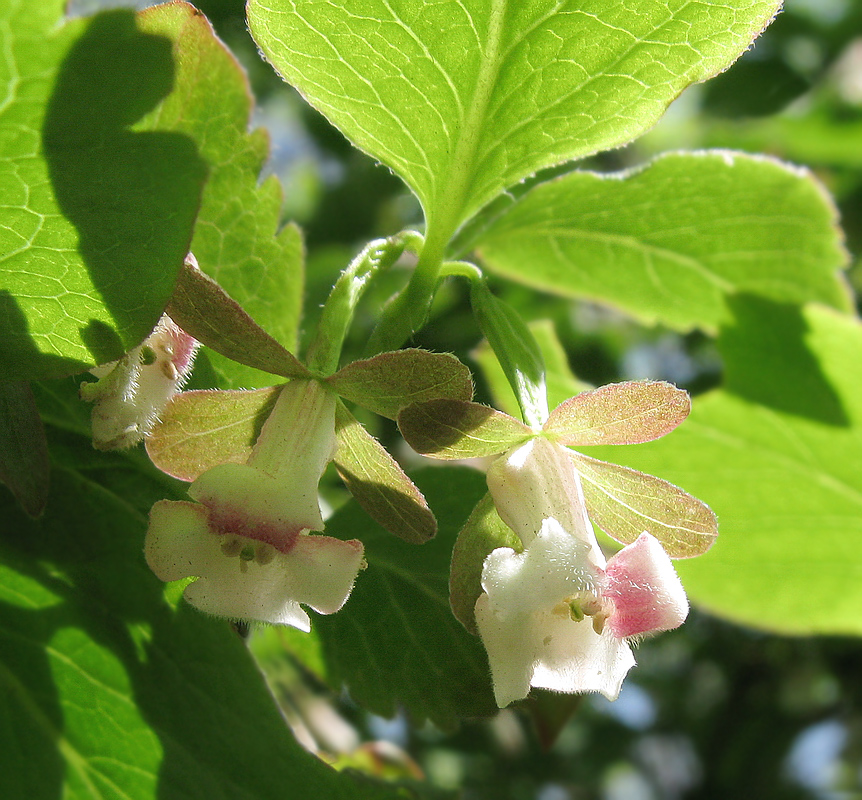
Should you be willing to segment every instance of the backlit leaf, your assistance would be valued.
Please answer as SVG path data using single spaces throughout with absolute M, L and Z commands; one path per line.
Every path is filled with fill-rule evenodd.
M 168 405 L 145 442 L 148 456 L 159 469 L 178 479 L 191 482 L 208 469 L 222 463 L 245 463 L 265 421 L 274 406 L 280 387 L 254 390 L 203 390 L 183 392 L 175 396 Z
M 708 78 L 730 65 L 751 43 L 780 7 L 778 0 L 697 0 L 645 0 L 634 10 L 625 4 L 577 0 L 513 3 L 506 0 L 337 0 L 251 0 L 248 7 L 249 26 L 258 44 L 285 79 L 359 147 L 395 170 L 410 186 L 424 205 L 430 231 L 439 229 L 445 242 L 458 226 L 507 187 L 539 169 L 628 142 L 652 126 L 675 97 L 689 84 Z
M 643 168 L 611 176 L 578 171 L 539 185 L 524 195 L 482 235 L 476 245 L 489 269 L 514 280 L 558 294 L 601 301 L 620 308 L 648 323 L 660 322 L 683 331 L 697 326 L 712 332 L 727 316 L 725 297 L 743 291 L 785 302 L 819 301 L 840 309 L 849 309 L 849 292 L 840 272 L 847 262 L 835 208 L 822 186 L 807 171 L 767 158 L 720 151 L 661 156 Z
M 612 538 L 623 544 L 633 543 L 644 530 L 653 535 L 672 558 L 686 558 L 703 554 L 712 546 L 719 532 L 716 516 L 706 504 L 674 485 L 654 476 L 571 452 L 575 467 L 581 477 L 585 500 L 590 519 Z
M 325 381 L 342 397 L 390 419 L 395 419 L 401 409 L 410 404 L 438 398 L 450 398 L 458 400 L 470 400 L 474 391 L 469 369 L 451 354 L 433 353 L 418 349 L 406 349 L 380 354 L 370 358 L 350 363 Z
M 552 411 L 543 430 L 562 444 L 572 446 L 582 446 L 604 444 L 634 444 L 649 441 L 666 435 L 684 420 L 691 408 L 688 393 L 666 382 L 660 381 L 630 381 L 621 383 L 609 384 L 579 394 L 565 401 Z

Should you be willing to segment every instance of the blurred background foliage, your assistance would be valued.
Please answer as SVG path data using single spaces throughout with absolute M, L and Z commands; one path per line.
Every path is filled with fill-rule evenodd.
M 441 789 L 460 789 L 467 800 L 651 800 L 685 798 L 759 798 L 763 800 L 862 797 L 862 641 L 837 638 L 784 638 L 733 626 L 695 611 L 683 628 L 641 643 L 637 662 L 616 704 L 594 696 L 582 699 L 551 745 L 523 711 L 504 710 L 495 720 L 465 724 L 459 731 L 414 730 L 406 719 L 384 720 L 362 712 L 347 696 L 331 697 L 299 663 L 286 656 L 283 638 L 293 634 L 277 628 L 254 632 L 250 641 L 299 740 L 328 760 L 383 775 L 425 778 Z M 600 171 L 627 169 L 669 149 L 725 148 L 765 153 L 811 168 L 837 200 L 853 261 L 848 276 L 858 295 L 862 281 L 857 255 L 862 251 L 862 0 L 786 0 L 785 9 L 748 54 L 727 72 L 682 94 L 655 129 L 634 144 L 577 166 Z M 421 222 L 420 208 L 397 178 L 353 147 L 260 59 L 246 29 L 242 0 L 198 0 L 197 4 L 247 70 L 257 102 L 254 124 L 268 129 L 273 143 L 269 170 L 279 176 L 285 189 L 284 217 L 304 226 L 308 257 L 304 334 L 308 335 L 335 276 L 364 242 Z M 493 286 L 529 320 L 551 319 L 575 375 L 592 384 L 643 377 L 671 380 L 695 394 L 720 383 L 722 364 L 708 336 L 643 327 L 609 309 L 552 297 L 497 281 Z M 470 313 L 465 286 L 454 280 L 440 290 L 430 323 L 413 343 L 433 350 L 453 352 L 473 367 L 480 334 Z M 379 307 L 407 277 L 396 268 L 369 295 L 352 331 L 346 358 L 358 357 Z M 377 420 L 363 419 L 397 453 L 396 431 Z M 73 14 L 122 3 L 76 0 Z M 343 501 L 334 478 L 326 497 L 334 507 Z M 799 598 L 829 611 L 829 597 Z M 477 399 L 490 400 L 477 369 Z

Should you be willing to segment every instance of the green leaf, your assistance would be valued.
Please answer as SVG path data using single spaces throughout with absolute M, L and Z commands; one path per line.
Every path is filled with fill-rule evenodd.
M 570 446 L 583 446 L 604 444 L 617 445 L 642 443 L 664 436 L 678 426 L 690 412 L 690 399 L 686 392 L 664 381 L 629 381 L 624 383 L 609 384 L 577 395 L 565 401 L 554 409 L 543 429 L 545 433 L 562 444 Z
M 289 2 L 285 0 L 251 0 L 248 7 L 250 30 L 275 69 L 359 147 L 395 170 L 410 186 L 424 205 L 429 231 L 439 228 L 447 240 L 457 227 L 508 186 L 544 167 L 624 144 L 650 128 L 684 87 L 720 72 L 743 53 L 780 7 L 777 0 L 739 0 L 687 2 L 655 0 L 638 4 L 637 14 L 624 4 L 573 0 L 512 3 L 502 0 L 444 0 L 430 5 L 420 0 L 356 0 Z
M 325 382 L 341 396 L 387 418 L 395 419 L 401 409 L 410 404 L 438 398 L 450 398 L 458 400 L 471 400 L 473 392 L 470 370 L 453 355 L 416 349 L 406 349 L 380 354 L 370 358 L 350 363 Z
M 546 369 L 546 380 L 549 404 L 554 407 L 569 398 L 593 387 L 581 381 L 574 375 L 568 362 L 568 357 L 556 333 L 553 322 L 549 320 L 536 320 L 528 323 L 528 327 L 539 346 Z M 513 416 L 518 415 L 519 407 L 500 364 L 487 342 L 483 342 L 471 355 L 476 360 L 491 391 L 496 407 Z
M 181 270 L 167 312 L 177 324 L 196 339 L 227 358 L 269 373 L 286 377 L 308 377 L 310 373 L 299 360 L 256 324 L 239 304 L 228 296 L 217 283 L 199 270 L 194 256 L 189 254 Z
M 35 518 L 43 513 L 48 497 L 50 466 L 44 429 L 30 385 L 26 382 L 0 381 L 0 479 L 11 491 L 28 515 Z
M 171 3 L 147 9 L 140 14 L 140 25 L 150 33 L 168 37 L 174 44 L 177 60 L 173 100 L 159 110 L 159 123 L 196 141 L 210 171 L 190 248 L 203 271 L 212 277 L 255 321 L 288 350 L 295 353 L 303 290 L 303 244 L 298 230 L 293 224 L 280 228 L 282 188 L 274 176 L 260 182 L 260 172 L 269 155 L 268 135 L 261 129 L 250 131 L 252 96 L 244 70 L 213 31 L 205 17 L 187 3 Z M 268 374 L 209 353 L 210 360 L 220 380 L 221 389 L 266 387 L 273 381 Z
M 265 421 L 271 412 L 277 398 L 280 386 L 254 390 L 202 390 L 183 392 L 175 396 L 168 405 L 145 442 L 147 453 L 154 464 L 162 471 L 181 480 L 191 482 L 206 470 L 223 463 L 245 463 Z
M 651 475 L 572 452 L 571 456 L 576 469 L 581 477 L 585 501 L 590 519 L 614 540 L 624 544 L 631 544 L 645 531 L 653 535 L 672 558 L 686 558 L 702 555 L 712 546 L 718 533 L 717 517 L 706 504 L 671 483 Z
M 403 706 L 417 725 L 427 718 L 441 728 L 452 728 L 462 719 L 496 713 L 486 655 L 478 638 L 469 634 L 453 616 L 448 603 L 449 563 L 457 532 L 485 489 L 483 475 L 467 468 L 444 467 L 416 471 L 414 479 L 438 517 L 438 536 L 420 548 L 398 540 L 377 526 L 368 526 L 364 512 L 351 502 L 327 521 L 327 534 L 350 540 L 361 530 L 368 568 L 360 574 L 350 598 L 339 614 L 314 619 L 314 630 L 322 641 L 330 682 L 337 687 L 343 682 L 354 699 L 372 712 L 391 717 Z
M 66 466 L 67 456 L 56 465 L 49 506 L 41 522 L 30 521 L 7 496 L 0 497 L 0 513 L 6 522 L 0 542 L 0 681 L 4 698 L 4 722 L 0 736 L 5 768 L 0 773 L 0 796 L 7 798 L 184 798 L 263 798 L 283 796 L 288 785 L 292 796 L 336 800 L 392 800 L 406 796 L 397 789 L 335 772 L 297 744 L 245 646 L 226 623 L 205 616 L 184 605 L 175 608 L 164 600 L 162 584 L 146 569 L 142 549 L 147 507 L 166 490 L 157 472 L 136 466 L 142 459 L 93 452 L 84 438 L 51 433 L 54 450 L 83 462 L 80 470 Z
M 513 307 L 495 297 L 488 288 L 485 281 L 472 283 L 470 296 L 473 312 L 481 330 L 492 348 L 517 399 L 522 418 L 528 425 L 538 427 L 544 424 L 548 417 L 548 405 L 545 367 L 541 351 L 530 330 Z
M 722 533 L 707 555 L 676 564 L 692 600 L 709 611 L 745 624 L 786 633 L 862 634 L 859 542 L 862 537 L 862 381 L 858 367 L 862 360 L 862 325 L 858 320 L 815 305 L 800 309 L 749 298 L 734 301 L 736 324 L 724 331 L 718 343 L 726 363 L 727 387 L 695 398 L 690 418 L 671 436 L 639 447 L 600 449 L 602 457 L 616 455 L 631 466 L 655 472 L 685 487 L 708 503 L 719 516 Z
M 384 528 L 405 541 L 415 544 L 423 544 L 436 534 L 437 523 L 423 496 L 394 459 L 339 402 L 336 408 L 336 429 L 339 446 L 334 458 L 339 475 L 352 495 L 367 513 Z
M 148 336 L 163 311 L 189 244 L 207 170 L 192 139 L 174 130 L 159 115 L 170 106 L 192 117 L 205 111 L 181 100 L 180 78 L 170 39 L 144 29 L 130 11 L 116 11 L 64 22 L 62 0 L 31 4 L 13 0 L 0 7 L 0 47 L 6 55 L 0 65 L 0 81 L 6 99 L 0 108 L 0 193 L 5 207 L 0 234 L 0 360 L 6 380 L 60 376 L 116 359 Z
M 485 559 L 495 548 L 508 547 L 520 553 L 524 546 L 516 533 L 503 522 L 497 512 L 490 494 L 486 493 L 476 505 L 458 536 L 453 549 L 450 578 L 450 605 L 455 616 L 467 630 L 479 636 L 474 613 L 475 604 L 482 593 L 481 578 Z
M 398 417 L 399 428 L 408 444 L 420 454 L 447 460 L 483 457 L 498 454 L 536 435 L 531 429 L 516 419 L 494 409 L 477 403 L 454 400 L 440 399 L 412 405 L 402 410 Z
M 712 332 L 727 318 L 726 296 L 743 291 L 785 302 L 819 301 L 843 310 L 850 309 L 849 292 L 839 271 L 847 262 L 835 208 L 822 186 L 806 171 L 768 158 L 725 152 L 666 155 L 635 171 L 613 175 L 575 172 L 540 185 L 523 196 L 484 233 L 477 245 L 487 268 L 508 278 L 564 296 L 584 297 L 612 304 L 650 324 L 658 321 L 683 331 L 697 326 Z

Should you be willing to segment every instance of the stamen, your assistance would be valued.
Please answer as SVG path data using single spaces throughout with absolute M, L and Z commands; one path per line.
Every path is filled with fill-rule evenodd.
M 570 599 L 568 603 L 569 613 L 570 618 L 575 622 L 579 622 L 583 620 L 585 615 L 585 611 L 576 600 Z
M 275 550 L 270 544 L 262 543 L 257 546 L 255 553 L 255 561 L 261 566 L 265 566 L 273 561 L 275 557 Z
M 243 548 L 243 543 L 238 537 L 229 537 L 222 543 L 221 548 L 224 555 L 228 557 L 235 557 L 240 554 Z
M 157 355 L 153 348 L 148 345 L 144 345 L 141 349 L 140 354 L 140 360 L 141 364 L 147 366 L 153 364 L 157 359 Z

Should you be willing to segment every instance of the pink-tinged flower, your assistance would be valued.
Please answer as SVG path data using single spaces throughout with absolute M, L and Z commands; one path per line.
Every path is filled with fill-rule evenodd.
M 130 447 L 142 440 L 150 431 L 172 396 L 181 389 L 191 371 L 198 346 L 198 342 L 175 324 L 167 315 L 163 315 L 148 338 L 118 361 L 99 366 L 90 371 L 100 380 L 94 383 L 83 383 L 80 388 L 81 399 L 94 403 L 91 417 L 93 444 L 97 449 L 106 450 Z
M 635 663 L 627 637 L 678 627 L 688 615 L 686 595 L 665 551 L 654 537 L 646 532 L 606 562 L 587 516 L 580 478 L 566 449 L 540 436 L 514 448 L 493 463 L 488 472 L 488 486 L 499 516 L 520 538 L 525 548 L 520 553 L 509 547 L 493 550 L 483 563 L 482 592 L 475 606 L 476 623 L 489 657 L 497 702 L 502 707 L 527 696 L 531 686 L 572 693 L 595 691 L 615 700 L 627 672 Z
M 161 501 L 152 508 L 145 546 L 147 562 L 159 578 L 169 581 L 192 576 L 198 579 L 186 588 L 185 598 L 199 609 L 221 616 L 291 625 L 308 632 L 311 622 L 301 603 L 327 615 L 340 609 L 347 600 L 363 560 L 363 544 L 309 533 L 324 529 L 318 502 L 318 484 L 322 473 L 336 450 L 335 419 L 336 397 L 315 380 L 293 380 L 283 388 L 246 464 L 225 463 L 205 471 L 188 489 L 195 502 Z

